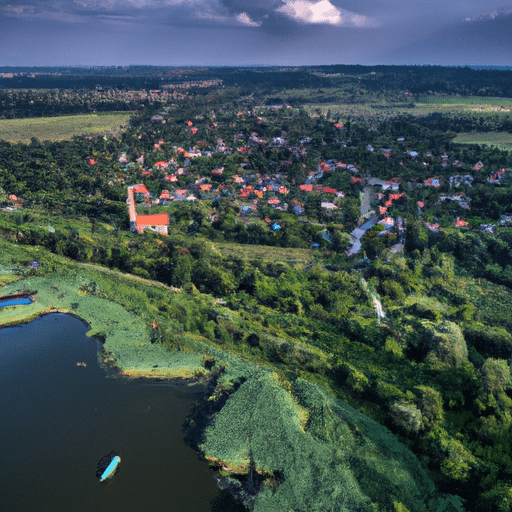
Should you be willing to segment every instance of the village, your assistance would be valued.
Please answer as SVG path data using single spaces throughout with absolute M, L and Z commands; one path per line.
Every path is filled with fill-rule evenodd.
M 219 126 L 215 121 L 206 127 L 187 119 L 182 129 L 191 143 L 186 149 L 162 138 L 153 144 L 151 153 L 141 152 L 134 162 L 124 152 L 118 157 L 122 170 L 115 180 L 128 184 L 127 199 L 131 231 L 142 233 L 147 230 L 166 235 L 172 220 L 169 211 L 180 203 L 196 203 L 207 211 L 207 218 L 212 225 L 218 225 L 223 215 L 218 206 L 221 199 L 232 205 L 237 223 L 253 225 L 257 222 L 264 223 L 269 231 L 274 234 L 286 229 L 292 219 L 317 226 L 318 236 L 309 240 L 310 248 L 329 248 L 332 244 L 333 226 L 345 233 L 343 250 L 347 256 L 354 256 L 363 249 L 362 238 L 376 225 L 379 237 L 389 237 L 388 245 L 393 252 L 401 252 L 404 243 L 405 213 L 412 213 L 433 233 L 445 227 L 467 228 L 471 210 L 471 187 L 476 179 L 490 187 L 499 186 L 511 178 L 505 168 L 487 170 L 482 161 L 466 165 L 444 153 L 436 156 L 430 151 L 420 152 L 408 149 L 406 137 L 398 137 L 393 141 L 395 149 L 384 147 L 376 149 L 368 143 L 365 152 L 389 162 L 389 167 L 403 167 L 406 159 L 418 168 L 423 175 L 422 179 L 408 179 L 398 175 L 385 179 L 372 176 L 372 169 L 360 170 L 358 162 L 343 161 L 339 158 L 322 158 L 313 138 L 304 133 L 301 139 L 292 144 L 283 130 L 279 136 L 263 137 L 255 130 L 246 135 L 234 132 L 232 145 L 222 138 L 211 136 Z M 290 106 L 259 107 L 251 112 L 238 112 L 236 118 L 253 118 L 256 124 L 271 125 L 269 118 L 277 112 L 291 110 Z M 347 141 L 342 140 L 347 128 L 341 122 L 327 121 L 337 136 L 338 154 L 347 149 Z M 251 154 L 270 154 L 272 159 L 266 170 L 253 169 L 251 165 Z M 449 204 L 453 217 L 450 224 L 440 222 L 438 216 L 429 212 Z M 477 227 L 485 232 L 496 233 L 496 223 L 485 222 L 477 226 L 472 222 L 470 227 Z M 150 120 L 153 126 L 167 123 L 163 115 L 153 115 Z M 510 225 L 512 216 L 504 214 L 497 220 L 498 225 Z M 346 213 L 348 200 L 352 209 L 357 205 L 357 214 L 349 218 Z M 207 161 L 221 162 L 225 159 L 228 165 L 212 167 Z M 212 144 L 201 140 L 197 134 L 208 134 Z M 344 184 L 343 189 L 335 187 L 331 183 Z M 434 176 L 429 175 L 431 168 L 439 172 Z M 96 164 L 95 159 L 89 159 L 90 166 Z M 281 155 L 286 159 L 276 160 Z

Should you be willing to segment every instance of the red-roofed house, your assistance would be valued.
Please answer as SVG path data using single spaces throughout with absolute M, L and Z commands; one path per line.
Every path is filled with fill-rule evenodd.
M 145 185 L 143 184 L 138 184 L 132 187 L 134 195 L 135 194 L 142 194 L 146 196 L 149 196 L 149 192 Z
M 352 176 L 351 179 L 351 183 L 354 184 L 358 183 L 362 183 L 363 179 L 360 177 Z
M 194 135 L 198 132 L 198 128 L 194 127 L 195 128 L 191 128 L 191 134 Z
M 164 179 L 165 181 L 170 182 L 176 182 L 178 181 L 178 177 L 174 174 L 167 176 Z
M 155 163 L 155 167 L 158 169 L 165 169 L 169 166 L 169 162 L 163 161 L 159 161 Z
M 425 204 L 424 202 L 420 201 L 418 201 L 417 204 L 419 208 L 424 208 Z
M 385 206 L 379 206 L 379 214 L 382 215 L 386 214 L 387 213 L 387 209 L 389 209 Z
M 271 205 L 276 205 L 280 204 L 280 200 L 276 198 L 272 198 L 268 200 L 268 204 Z
M 467 226 L 467 222 L 466 221 L 461 219 L 457 217 L 457 218 L 454 224 L 452 225 L 455 227 L 463 227 Z
M 169 222 L 169 215 L 166 213 L 157 213 L 159 214 L 143 215 L 136 215 L 136 228 L 139 233 L 143 233 L 144 229 L 148 229 L 152 231 L 167 235 L 168 231 L 167 229 Z
M 300 190 L 304 192 L 312 192 L 313 190 L 313 185 L 309 184 L 303 184 L 299 186 Z
M 186 125 L 190 127 L 193 126 L 193 122 L 189 120 L 186 122 Z
M 337 194 L 335 193 L 337 193 L 337 189 L 336 189 L 329 187 L 323 187 L 322 191 L 325 193 Z
M 201 184 L 200 187 L 200 191 L 205 192 L 209 192 L 211 190 L 212 186 L 212 184 Z
M 472 167 L 470 168 L 475 171 L 480 171 L 484 166 L 484 164 L 480 161 Z

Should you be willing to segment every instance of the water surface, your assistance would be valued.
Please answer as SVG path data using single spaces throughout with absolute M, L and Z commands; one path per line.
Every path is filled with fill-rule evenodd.
M 219 494 L 212 472 L 183 441 L 182 424 L 193 402 L 199 398 L 201 391 L 182 386 L 108 378 L 97 359 L 98 342 L 85 335 L 87 326 L 72 315 L 53 314 L 44 316 L 30 323 L 0 330 L 0 491 L 1 509 L 19 512 L 40 512 L 66 510 L 90 512 L 114 511 L 133 512 L 150 511 L 209 512 Z M 119 452 L 122 460 L 119 471 L 111 480 L 100 483 L 95 476 L 97 462 L 112 450 Z M 86 368 L 77 367 L 76 362 L 86 362 Z

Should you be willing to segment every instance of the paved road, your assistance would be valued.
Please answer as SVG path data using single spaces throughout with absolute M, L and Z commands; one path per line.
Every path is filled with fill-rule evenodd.
M 361 201 L 360 212 L 362 217 L 366 218 L 370 212 L 371 210 L 371 200 L 373 192 L 371 188 L 372 187 L 365 187 L 361 195 Z

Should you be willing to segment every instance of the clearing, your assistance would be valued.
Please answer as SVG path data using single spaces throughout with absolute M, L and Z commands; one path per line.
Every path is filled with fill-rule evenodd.
M 30 143 L 32 137 L 42 140 L 58 141 L 71 139 L 75 136 L 114 133 L 126 126 L 132 114 L 124 112 L 114 112 L 103 114 L 86 114 L 66 116 L 19 119 L 0 119 L 0 138 L 12 143 Z

